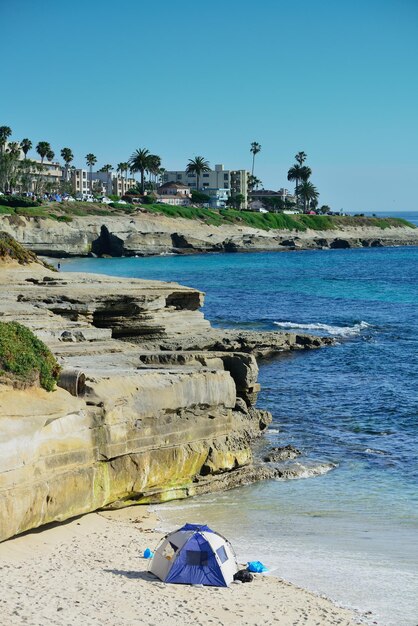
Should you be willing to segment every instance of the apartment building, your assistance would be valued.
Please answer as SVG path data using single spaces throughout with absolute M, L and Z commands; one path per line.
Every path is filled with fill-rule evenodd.
M 92 180 L 93 188 L 98 190 L 99 193 L 103 193 L 105 195 L 114 194 L 119 196 L 123 196 L 130 189 L 137 185 L 137 181 L 133 178 L 126 178 L 115 172 L 102 172 L 98 171 L 92 173 Z
M 245 170 L 225 170 L 223 164 L 217 164 L 213 170 L 201 174 L 199 178 L 199 190 L 204 192 L 208 190 L 225 190 L 230 195 L 235 195 L 242 194 L 245 199 L 242 205 L 243 208 L 247 208 L 248 200 L 248 177 L 249 173 Z M 163 175 L 163 183 L 172 182 L 176 182 L 186 185 L 192 189 L 197 189 L 197 179 L 196 175 L 185 171 L 166 171 Z

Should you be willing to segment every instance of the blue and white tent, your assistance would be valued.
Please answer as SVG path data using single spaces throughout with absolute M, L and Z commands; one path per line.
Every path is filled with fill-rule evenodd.
M 223 537 L 204 525 L 186 524 L 181 528 L 168 534 L 160 543 L 156 549 L 148 570 L 166 583 L 197 584 L 225 587 L 231 583 L 238 568 L 235 554 L 229 542 Z

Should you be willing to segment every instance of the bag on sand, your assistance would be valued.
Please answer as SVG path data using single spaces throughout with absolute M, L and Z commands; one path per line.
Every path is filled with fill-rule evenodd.
M 242 569 L 237 572 L 236 572 L 234 576 L 234 580 L 238 580 L 242 582 L 242 583 L 251 582 L 253 581 L 253 576 L 250 572 L 245 569 Z

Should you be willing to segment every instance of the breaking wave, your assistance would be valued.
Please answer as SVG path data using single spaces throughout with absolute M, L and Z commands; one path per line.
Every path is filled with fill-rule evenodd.
M 292 480 L 310 478 L 323 475 L 327 473 L 333 469 L 337 467 L 337 464 L 330 462 L 326 463 L 321 463 L 317 465 L 308 466 L 300 463 L 295 463 L 285 469 L 283 473 L 278 480 Z
M 334 326 L 322 323 L 300 324 L 288 321 L 283 322 L 274 322 L 275 325 L 281 328 L 302 330 L 309 331 L 321 331 L 333 336 L 342 336 L 340 337 L 357 335 L 363 330 L 370 327 L 370 324 L 364 321 L 357 323 L 352 326 Z

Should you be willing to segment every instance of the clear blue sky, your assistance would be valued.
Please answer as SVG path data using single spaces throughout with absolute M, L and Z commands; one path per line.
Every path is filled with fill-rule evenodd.
M 78 166 L 85 166 L 85 154 L 94 152 L 100 165 L 126 160 L 135 149 L 144 147 L 161 156 L 166 169 L 184 169 L 188 159 L 200 155 L 229 169 L 251 168 L 250 142 L 259 141 L 263 150 L 257 155 L 255 172 L 266 188 L 293 187 L 285 178 L 298 150 L 306 151 L 313 181 L 321 193 L 320 201 L 340 210 L 418 210 L 416 183 L 418 175 L 418 0 L 237 0 L 201 2 L 193 0 L 126 1 L 94 0 L 63 2 L 48 0 L 0 0 L 2 70 L 1 75 L 0 125 L 11 126 L 14 140 L 49 141 L 58 156 L 62 147 L 71 147 Z

